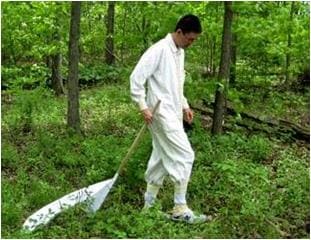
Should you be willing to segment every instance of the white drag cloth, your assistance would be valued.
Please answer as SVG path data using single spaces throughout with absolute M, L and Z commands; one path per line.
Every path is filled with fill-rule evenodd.
M 189 108 L 187 101 L 183 94 L 183 88 L 185 75 L 184 72 L 184 50 L 176 47 L 171 34 L 168 34 L 165 38 L 156 43 L 145 52 L 139 61 L 131 75 L 131 95 L 133 100 L 138 103 L 141 110 L 154 107 L 158 100 L 162 100 L 160 106 L 153 118 L 153 121 L 149 128 L 152 134 L 153 142 L 153 150 L 149 160 L 147 170 L 145 175 L 147 183 L 158 185 L 162 185 L 164 177 L 168 175 L 174 183 L 183 184 L 188 182 L 191 172 L 192 166 L 194 159 L 194 153 L 187 137 L 184 131 L 182 122 L 183 114 L 183 109 Z M 146 81 L 148 90 L 146 99 L 145 85 Z

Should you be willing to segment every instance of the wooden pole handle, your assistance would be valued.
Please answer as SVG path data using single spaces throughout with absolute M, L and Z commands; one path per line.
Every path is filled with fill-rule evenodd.
M 120 174 L 127 162 L 130 157 L 136 148 L 140 141 L 147 127 L 147 125 L 148 124 L 144 123 L 136 137 L 131 146 L 128 150 L 126 155 L 121 162 L 120 166 L 117 172 L 120 176 Z M 154 114 L 158 108 L 161 102 L 159 99 L 152 111 L 152 114 Z

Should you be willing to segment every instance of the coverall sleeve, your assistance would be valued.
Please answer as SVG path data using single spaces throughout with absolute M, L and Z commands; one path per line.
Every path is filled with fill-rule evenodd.
M 182 87 L 182 107 L 183 109 L 187 109 L 190 108 L 186 97 L 184 95 L 184 87 Z M 183 76 L 185 79 L 186 73 L 185 69 L 184 72 Z
M 183 94 L 182 105 L 183 109 L 187 109 L 190 108 L 187 100 L 185 96 Z
M 147 80 L 156 70 L 159 65 L 160 60 L 162 51 L 156 46 L 152 46 L 143 54 L 133 71 L 130 77 L 130 85 L 131 97 L 134 102 L 138 103 L 140 110 L 143 110 L 148 108 L 146 101 L 146 91 L 145 86 L 144 86 Z

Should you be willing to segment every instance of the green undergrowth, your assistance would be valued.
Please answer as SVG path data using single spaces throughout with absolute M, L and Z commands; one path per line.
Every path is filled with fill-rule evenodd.
M 192 225 L 172 222 L 164 218 L 160 211 L 167 212 L 173 207 L 173 185 L 169 180 L 165 181 L 155 208 L 146 213 L 142 212 L 143 202 L 143 195 L 145 188 L 144 173 L 151 150 L 151 139 L 149 133 L 145 134 L 143 140 L 129 161 L 123 174 L 118 180 L 100 210 L 94 214 L 86 213 L 84 206 L 77 206 L 59 215 L 47 225 L 32 233 L 22 232 L 21 227 L 26 218 L 36 210 L 70 192 L 105 179 L 112 178 L 136 135 L 142 125 L 142 119 L 135 105 L 131 102 L 128 91 L 128 85 L 113 84 L 81 91 L 80 97 L 82 136 L 75 136 L 66 131 L 66 108 L 67 101 L 65 97 L 55 98 L 50 90 L 38 88 L 13 94 L 11 102 L 2 106 L 2 208 L 1 212 L 2 226 L 2 238 L 287 238 L 309 238 L 309 234 L 306 230 L 309 214 L 309 150 L 307 146 L 295 143 L 289 144 L 280 139 L 268 138 L 264 135 L 239 132 L 229 132 L 213 138 L 202 125 L 198 116 L 194 122 L 194 128 L 188 135 L 196 154 L 196 158 L 188 191 L 188 204 L 194 210 L 211 216 L 212 220 L 204 224 Z M 196 97 L 194 92 L 189 91 L 190 101 Z M 204 90 L 208 95 L 208 89 L 202 85 Z
M 267 120 L 280 119 L 292 122 L 306 128 L 309 128 L 310 91 L 307 91 L 302 94 L 298 94 L 292 91 L 284 91 L 279 87 L 271 87 L 268 82 L 264 85 L 257 85 L 252 81 L 244 83 L 239 83 L 235 85 L 229 86 L 228 96 L 227 97 L 229 106 L 234 108 L 235 111 L 239 113 L 243 112 L 251 114 Z M 187 96 L 191 103 L 196 105 L 203 101 L 210 103 L 214 102 L 214 96 L 216 88 L 217 80 L 218 79 L 212 78 L 203 79 L 201 78 L 193 80 L 188 73 L 185 88 L 186 93 L 187 91 Z

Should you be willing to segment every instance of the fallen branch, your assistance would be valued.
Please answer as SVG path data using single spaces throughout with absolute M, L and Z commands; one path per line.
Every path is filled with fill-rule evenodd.
M 265 132 L 269 134 L 273 133 L 281 135 L 287 134 L 296 139 L 306 141 L 308 144 L 310 141 L 310 134 L 309 129 L 303 127 L 289 121 L 281 119 L 275 119 L 259 117 L 249 113 L 241 112 L 238 113 L 233 107 L 228 104 L 227 109 L 227 114 L 234 116 L 240 114 L 242 120 L 236 120 L 236 124 L 242 127 L 244 127 L 250 130 L 256 130 Z M 192 106 L 193 109 L 202 113 L 206 115 L 213 116 L 212 104 L 204 102 L 205 107 L 204 108 L 197 106 Z M 266 128 L 262 127 L 263 124 L 267 126 Z
M 290 235 L 290 234 L 281 230 L 278 225 L 274 224 L 274 223 L 267 219 L 264 220 L 269 224 L 283 237 L 289 237 Z

